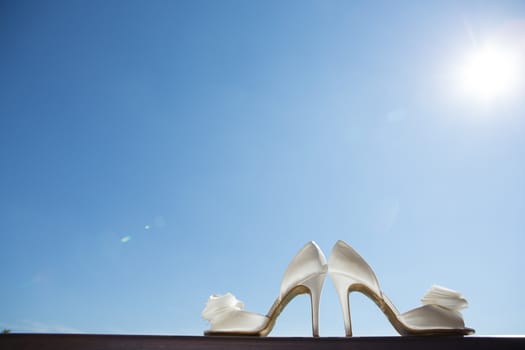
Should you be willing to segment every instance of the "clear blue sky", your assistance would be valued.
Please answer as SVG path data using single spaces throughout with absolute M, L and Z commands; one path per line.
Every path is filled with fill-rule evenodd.
M 208 324 L 199 316 L 209 294 L 232 292 L 252 311 L 266 313 L 277 295 L 282 274 L 296 251 L 307 241 L 316 240 L 327 255 L 338 238 L 354 246 L 375 269 L 383 290 L 402 311 L 417 306 L 426 289 L 435 283 L 462 291 L 471 303 L 463 317 L 480 334 L 524 334 L 525 158 L 525 86 L 519 69 L 511 91 L 486 100 L 458 90 L 458 67 L 467 54 L 493 40 L 523 56 L 525 45 L 525 3 L 521 1 L 360 2 L 350 1 L 238 1 L 0 1 L 0 267 L 0 327 L 20 332 L 85 332 L 90 333 L 201 334 Z M 351 297 L 355 335 L 396 335 L 381 311 L 364 296 Z M 311 335 L 308 297 L 299 297 L 290 304 L 279 319 L 272 335 Z M 321 301 L 321 336 L 344 336 L 342 317 L 333 286 L 328 280 Z

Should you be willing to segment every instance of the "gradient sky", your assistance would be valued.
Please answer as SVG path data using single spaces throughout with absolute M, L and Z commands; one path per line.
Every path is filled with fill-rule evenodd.
M 508 92 L 487 100 L 460 90 L 458 75 L 466 56 L 489 42 L 511 49 L 525 58 L 525 3 L 521 1 L 238 1 L 0 1 L 0 266 L 0 327 L 17 332 L 66 332 L 201 335 L 208 325 L 199 315 L 210 293 L 233 292 L 251 311 L 266 313 L 278 294 L 281 277 L 293 255 L 309 240 L 316 240 L 327 256 L 336 240 L 342 239 L 357 249 L 376 271 L 381 287 L 402 312 L 416 306 L 426 290 L 435 282 L 463 292 L 471 304 L 464 314 L 466 324 L 481 334 L 525 334 L 525 282 L 522 276 L 525 265 L 525 93 L 522 68 Z M 351 296 L 354 335 L 388 335 L 397 334 L 379 309 L 364 296 Z M 287 305 L 271 335 L 311 336 L 309 299 L 303 295 Z M 328 280 L 322 296 L 320 328 L 321 336 L 344 336 L 342 316 L 333 286 Z

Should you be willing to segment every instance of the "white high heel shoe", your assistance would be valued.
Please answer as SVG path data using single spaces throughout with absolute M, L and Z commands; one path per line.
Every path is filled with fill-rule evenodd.
M 342 307 L 346 336 L 351 338 L 352 334 L 349 303 L 349 293 L 356 291 L 361 292 L 374 301 L 385 314 L 395 329 L 402 335 L 428 335 L 435 334 L 458 335 L 474 334 L 474 329 L 466 328 L 461 314 L 459 310 L 466 307 L 469 303 L 457 292 L 440 286 L 433 286 L 422 299 L 423 306 L 416 308 L 401 314 L 381 290 L 376 277 L 372 269 L 356 251 L 343 241 L 338 241 L 334 246 L 329 261 L 329 274 L 334 283 Z
M 205 331 L 204 335 L 242 335 L 265 336 L 271 332 L 278 316 L 289 302 L 296 296 L 302 294 L 309 294 L 311 299 L 312 327 L 313 337 L 319 337 L 318 321 L 319 317 L 319 304 L 322 287 L 328 268 L 325 256 L 315 242 L 309 242 L 298 252 L 289 265 L 283 277 L 279 295 L 267 315 L 263 315 L 243 310 L 243 304 L 230 293 L 223 295 L 211 295 L 201 315 L 210 322 L 210 329 Z

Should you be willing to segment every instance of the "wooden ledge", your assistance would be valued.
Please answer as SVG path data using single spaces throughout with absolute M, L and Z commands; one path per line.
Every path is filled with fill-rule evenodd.
M 431 336 L 395 337 L 309 338 L 269 337 L 265 338 L 243 337 L 168 336 L 118 335 L 54 334 L 8 334 L 0 336 L 0 349 L 7 350 L 16 349 L 37 350 L 95 350 L 110 349 L 121 350 L 156 350 L 179 349 L 187 350 L 242 349 L 292 349 L 296 350 L 325 349 L 363 350 L 424 349 L 428 350 L 439 349 L 453 350 L 458 349 L 525 349 L 525 338 L 515 337 L 478 337 L 474 336 L 464 337 Z

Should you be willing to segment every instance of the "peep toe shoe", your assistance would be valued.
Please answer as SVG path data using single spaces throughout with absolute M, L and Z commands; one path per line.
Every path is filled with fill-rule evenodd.
M 310 295 L 312 319 L 312 332 L 314 337 L 319 337 L 319 328 L 318 324 L 320 295 L 325 278 L 328 269 L 325 256 L 315 242 L 309 242 L 296 254 L 286 270 L 282 279 L 279 295 L 268 313 L 264 315 L 243 310 L 243 303 L 238 300 L 230 293 L 222 295 L 211 295 L 202 313 L 203 318 L 207 319 L 210 324 L 210 329 L 205 331 L 204 335 L 230 335 L 265 336 L 270 333 L 279 315 L 287 304 L 297 295 L 306 294 Z
M 343 241 L 338 241 L 333 248 L 329 261 L 329 274 L 334 283 L 342 307 L 346 336 L 351 337 L 352 333 L 349 302 L 349 293 L 354 292 L 361 292 L 373 300 L 384 313 L 400 335 L 431 335 L 435 334 L 452 335 L 466 335 L 475 333 L 473 329 L 465 327 L 462 315 L 459 311 L 469 305 L 459 292 L 438 286 L 433 286 L 421 300 L 423 305 L 401 314 L 381 290 L 374 272 L 362 257 L 351 247 Z

